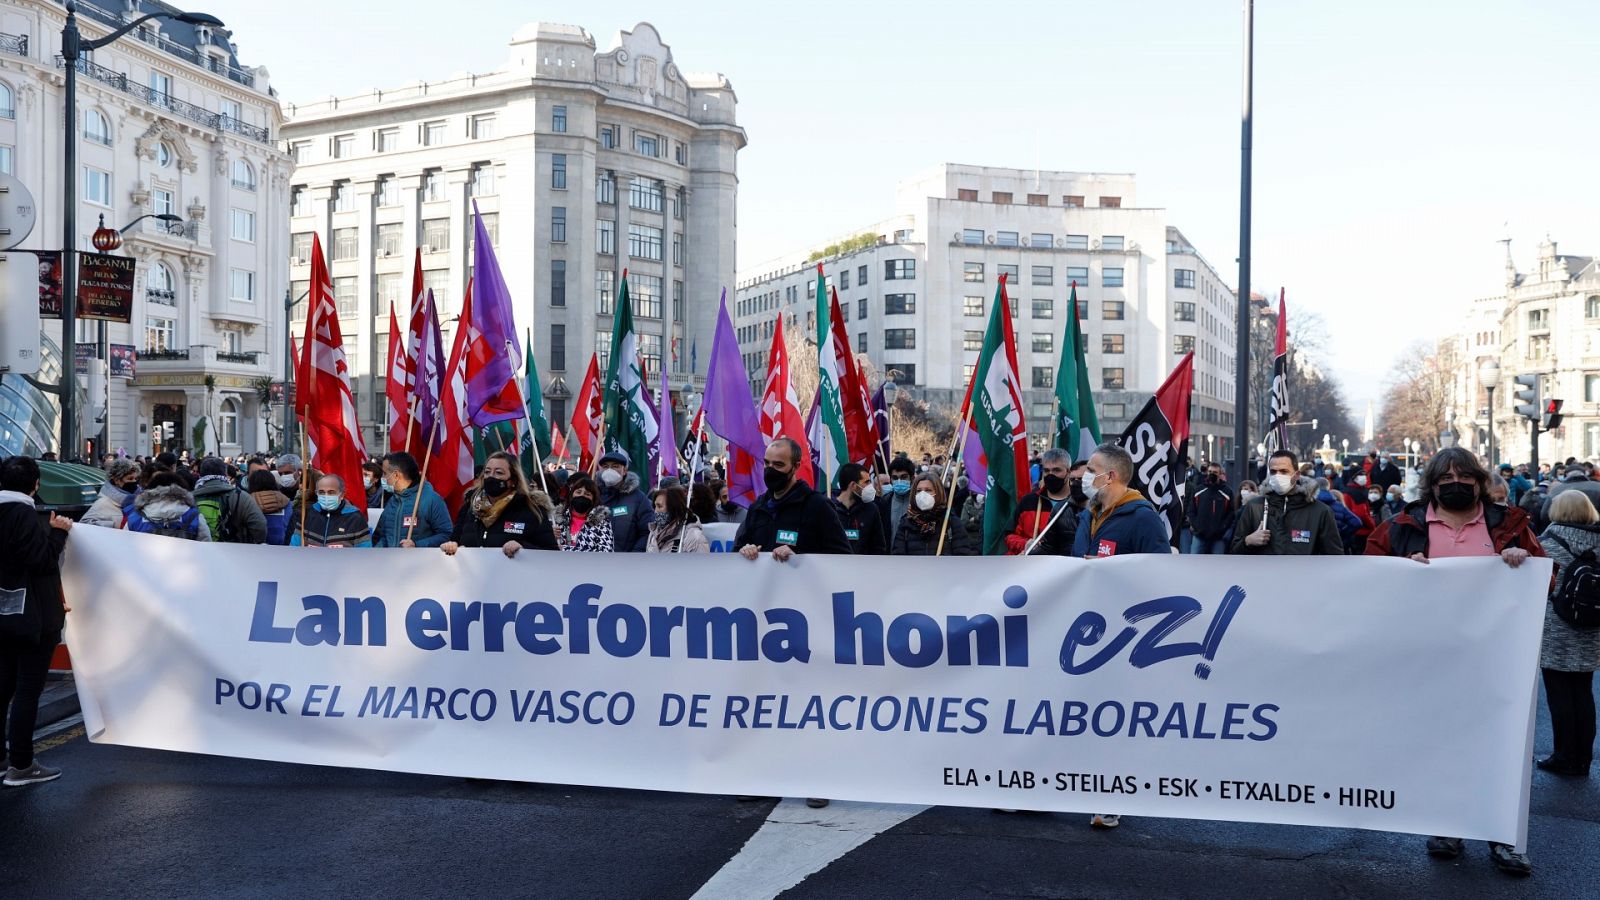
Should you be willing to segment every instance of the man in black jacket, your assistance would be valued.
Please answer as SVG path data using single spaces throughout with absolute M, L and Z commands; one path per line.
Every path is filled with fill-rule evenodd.
M 1200 488 L 1188 501 L 1188 514 L 1191 532 L 1190 546 L 1186 549 L 1188 553 L 1222 555 L 1228 552 L 1227 534 L 1235 518 L 1232 496 L 1223 477 L 1222 466 L 1212 462 L 1208 466 Z
M 882 529 L 881 516 L 875 503 L 876 489 L 867 470 L 858 463 L 846 463 L 840 467 L 836 479 L 841 488 L 832 503 L 854 553 L 860 555 L 884 555 L 889 552 Z
M 763 477 L 768 490 L 751 506 L 735 538 L 735 545 L 746 559 L 754 560 L 767 551 L 779 562 L 785 562 L 796 554 L 851 554 L 852 550 L 843 526 L 826 495 L 814 491 L 796 476 L 802 450 L 794 439 L 779 437 L 766 447 Z

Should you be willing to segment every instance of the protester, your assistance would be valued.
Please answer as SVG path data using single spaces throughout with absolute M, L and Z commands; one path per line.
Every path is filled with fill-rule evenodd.
M 719 480 L 713 480 L 707 485 L 716 498 L 716 517 L 713 521 L 725 523 L 742 524 L 746 516 L 746 509 L 731 501 L 728 487 L 725 481 Z
M 234 484 L 226 475 L 226 463 L 218 457 L 208 456 L 200 461 L 198 468 L 199 476 L 192 491 L 196 507 L 200 510 L 215 543 L 260 544 L 266 541 L 266 521 L 256 501 Z
M 298 514 L 290 518 L 291 534 L 289 545 L 336 549 L 373 546 L 365 508 L 350 502 L 346 496 L 346 486 L 342 476 L 327 474 L 318 478 L 314 486 L 315 500 L 304 512 L 303 520 Z
M 1023 495 L 1018 502 L 1004 539 L 1007 555 L 1020 555 L 1035 550 L 1048 538 L 1049 546 L 1070 551 L 1078 520 L 1071 507 L 1072 490 L 1070 475 L 1074 467 L 1070 453 L 1060 448 L 1050 448 L 1040 455 L 1040 481 L 1035 491 Z
M 946 498 L 943 484 L 935 477 L 923 474 L 913 483 L 912 492 L 913 502 L 912 507 L 901 520 L 890 548 L 890 556 L 970 556 L 979 554 L 980 549 L 958 517 L 946 515 Z
M 368 460 L 362 464 L 363 474 L 365 505 L 367 509 L 380 509 L 384 506 L 385 494 L 382 463 L 376 461 Z
M 601 491 L 594 479 L 586 473 L 578 472 L 569 477 L 566 488 L 568 495 L 567 503 L 555 511 L 554 528 L 559 548 L 564 551 L 609 553 L 614 551 L 614 532 L 610 523 L 609 508 L 596 503 Z
M 1370 486 L 1377 487 L 1380 493 L 1385 493 L 1391 488 L 1402 486 L 1404 479 L 1404 474 L 1399 467 L 1394 464 L 1388 451 L 1380 451 L 1377 455 L 1376 461 L 1369 470 Z
M 767 489 L 750 508 L 733 544 L 746 559 L 753 560 L 768 552 L 779 562 L 785 562 L 797 554 L 851 554 L 851 548 L 840 521 L 828 499 L 797 477 L 802 450 L 795 440 L 780 437 L 768 445 L 764 457 L 763 479 Z
M 681 485 L 668 485 L 656 491 L 653 499 L 655 518 L 651 525 L 646 547 L 646 553 L 710 553 L 710 544 L 698 518 L 689 510 L 686 491 Z
M 514 558 L 521 549 L 556 551 L 560 549 L 552 525 L 553 507 L 547 494 L 530 488 L 515 455 L 501 450 L 486 458 L 478 486 L 469 491 L 456 519 L 452 538 L 440 546 L 445 554 L 454 555 L 459 548 L 499 547 L 508 558 Z
M 1509 483 L 1497 473 L 1491 473 L 1489 484 L 1489 495 L 1492 503 L 1502 506 L 1509 506 Z
M 1242 510 L 1243 506 L 1259 495 L 1259 487 L 1256 481 L 1246 479 L 1241 482 L 1235 496 L 1235 509 Z
M 836 475 L 839 490 L 833 502 L 833 508 L 842 525 L 853 552 L 858 555 L 884 555 L 890 551 L 882 529 L 882 520 L 876 503 L 877 491 L 869 472 L 860 464 L 851 462 L 840 466 Z
M 1581 464 L 1571 463 L 1561 471 L 1560 480 L 1550 486 L 1548 496 L 1541 510 L 1540 520 L 1541 524 L 1550 522 L 1549 507 L 1554 498 L 1568 491 L 1578 491 L 1584 493 L 1596 508 L 1600 510 L 1600 484 L 1591 480 L 1589 471 Z
M 207 542 L 213 539 L 204 517 L 195 506 L 194 498 L 175 470 L 161 470 L 152 475 L 145 489 L 133 497 L 124 509 L 126 530 Z
M 1318 487 L 1314 480 L 1297 475 L 1297 459 L 1292 451 L 1276 450 L 1270 456 L 1264 493 L 1252 499 L 1240 511 L 1230 548 L 1232 554 L 1305 555 L 1344 555 L 1343 544 L 1332 509 L 1316 499 Z
M 892 538 L 902 518 L 911 507 L 911 483 L 916 473 L 916 467 L 908 457 L 898 456 L 889 463 L 889 483 L 887 492 L 880 494 L 877 501 L 884 533 Z
M 1489 475 L 1472 453 L 1461 448 L 1446 448 L 1433 455 L 1422 474 L 1419 499 L 1390 520 L 1373 535 L 1366 548 L 1366 555 L 1402 556 L 1425 564 L 1430 558 L 1499 556 L 1514 569 L 1531 556 L 1546 556 L 1543 548 L 1531 529 L 1521 508 L 1497 506 L 1488 500 Z M 1509 845 L 1490 842 L 1490 855 L 1498 869 L 1513 875 L 1530 875 L 1532 870 L 1527 856 Z M 1463 839 L 1437 836 L 1427 839 L 1427 852 L 1434 857 L 1453 859 L 1463 851 Z
M 291 532 L 290 523 L 292 510 L 287 499 L 277 488 L 276 478 L 270 470 L 258 469 L 246 475 L 246 488 L 262 513 L 266 528 L 265 544 L 275 546 L 286 546 Z
M 375 547 L 439 547 L 452 537 L 453 525 L 445 502 L 421 477 L 417 462 L 408 452 L 395 452 L 387 455 L 382 459 L 383 477 L 392 495 L 380 515 L 373 541 Z
M 699 522 L 703 524 L 715 523 L 721 521 L 718 514 L 717 498 L 711 487 L 703 482 L 697 482 L 692 485 L 689 491 L 689 509 Z
M 1188 498 L 1187 505 L 1192 539 L 1187 550 L 1190 554 L 1217 555 L 1226 554 L 1228 547 L 1226 539 L 1236 517 L 1236 505 L 1227 487 L 1221 464 L 1211 463 L 1207 466 L 1198 491 Z
M 304 470 L 303 462 L 299 456 L 294 454 L 284 454 L 276 458 L 276 469 L 279 488 L 291 503 L 296 502 Z
M 114 528 L 121 528 L 124 520 L 123 509 L 139 488 L 140 465 L 128 458 L 115 458 L 107 466 L 106 483 L 101 489 L 95 501 L 80 519 L 80 524 Z
M 60 770 L 42 765 L 34 756 L 34 733 L 40 700 L 55 648 L 60 642 L 66 612 L 58 567 L 73 521 L 51 512 L 46 520 L 40 519 L 34 502 L 40 483 L 40 468 L 34 459 L 16 455 L 0 462 L 0 715 L 6 715 L 6 734 L 9 750 L 3 777 L 4 786 L 17 787 L 50 781 L 60 776 Z
M 1600 668 L 1600 630 L 1578 629 L 1556 615 L 1553 605 L 1546 603 L 1540 664 L 1554 735 L 1553 753 L 1536 763 L 1539 768 L 1561 776 L 1588 778 L 1596 735 L 1596 711 L 1593 683 L 1595 669 Z M 1600 555 L 1600 528 L 1596 508 L 1582 492 L 1566 491 L 1552 498 L 1549 509 L 1552 522 L 1540 539 L 1541 545 L 1558 567 L 1558 573 L 1565 573 L 1574 560 L 1591 549 Z
M 644 552 L 654 511 L 652 504 L 641 490 L 639 476 L 630 471 L 631 461 L 629 454 L 618 447 L 607 452 L 600 458 L 598 476 L 601 492 L 598 502 L 608 508 L 614 537 L 614 547 L 617 552 Z
M 1091 558 L 1140 553 L 1171 553 L 1166 523 L 1150 501 L 1130 485 L 1134 470 L 1132 458 L 1125 449 L 1112 441 L 1099 446 L 1090 457 L 1083 483 L 1083 491 L 1088 500 L 1088 508 L 1080 515 L 1073 547 L 1073 556 Z

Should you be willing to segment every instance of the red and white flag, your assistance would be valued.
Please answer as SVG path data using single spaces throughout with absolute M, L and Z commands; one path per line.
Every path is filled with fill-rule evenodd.
M 789 359 L 783 336 L 783 317 L 779 316 L 775 324 L 763 397 L 759 410 L 759 426 L 765 442 L 769 444 L 780 437 L 790 437 L 801 446 L 799 478 L 820 489 L 826 490 L 826 486 L 817 485 L 804 421 L 791 380 Z
M 603 407 L 602 388 L 596 355 L 592 355 L 574 406 L 571 423 L 580 454 L 580 471 L 590 469 L 597 451 L 603 419 Z
M 388 408 L 388 442 L 389 452 L 399 452 L 407 450 L 407 433 L 411 418 L 408 406 L 411 395 L 409 374 L 406 370 L 406 357 L 404 343 L 400 333 L 394 307 L 391 301 L 387 349 L 388 367 L 385 391 Z
M 465 294 L 461 316 L 457 323 L 452 350 L 441 380 L 439 439 L 432 453 L 436 458 L 429 467 L 427 481 L 446 502 L 453 517 L 460 508 L 467 486 L 472 482 L 474 466 L 472 432 L 467 408 L 466 375 L 472 300 L 472 283 L 469 279 Z
M 308 440 L 315 446 L 311 466 L 322 473 L 339 475 L 349 487 L 363 484 L 362 465 L 366 457 L 349 380 L 349 373 L 331 281 L 318 236 L 313 233 L 311 284 L 303 352 L 298 362 L 296 410 L 304 422 Z

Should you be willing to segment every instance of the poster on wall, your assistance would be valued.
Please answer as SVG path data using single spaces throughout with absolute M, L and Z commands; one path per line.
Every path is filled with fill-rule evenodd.
M 109 373 L 111 377 L 131 378 L 135 377 L 137 351 L 134 345 L 113 343 L 109 345 L 110 354 L 109 367 Z
M 61 253 L 57 251 L 36 251 L 29 251 L 38 258 L 39 274 L 39 305 L 41 318 L 50 318 L 59 319 L 61 315 L 62 280 L 61 269 Z
M 130 323 L 131 319 L 136 260 L 130 257 L 84 252 L 79 255 L 77 295 L 77 314 L 80 318 Z

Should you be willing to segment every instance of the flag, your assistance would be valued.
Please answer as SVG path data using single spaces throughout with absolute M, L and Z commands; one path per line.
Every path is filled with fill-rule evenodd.
M 620 448 L 628 453 L 633 470 L 646 480 L 652 469 L 652 446 L 658 442 L 657 424 L 646 384 L 628 293 L 627 273 L 624 269 L 615 307 L 610 356 L 603 395 L 605 430 L 604 441 L 606 450 Z
M 882 473 L 887 471 L 888 464 L 892 460 L 891 439 L 891 423 L 892 419 L 886 399 L 884 388 L 881 384 L 874 393 L 872 399 L 873 428 L 877 439 L 877 448 L 872 470 Z
M 1184 521 L 1185 468 L 1182 463 L 1184 444 L 1188 441 L 1190 426 L 1189 408 L 1193 384 L 1193 351 L 1185 356 L 1156 393 L 1133 419 L 1117 441 L 1133 458 L 1134 476 L 1129 486 L 1143 494 L 1156 508 L 1166 522 L 1170 540 L 1175 541 Z
M 404 343 L 400 333 L 394 306 L 391 301 L 389 308 L 389 332 L 387 342 L 388 368 L 386 374 L 385 393 L 387 402 L 388 442 L 389 452 L 405 451 L 411 418 L 409 407 L 411 393 L 408 389 L 410 378 L 406 368 L 406 357 Z
M 704 424 L 704 402 L 696 411 L 683 442 L 683 456 L 687 463 L 691 483 L 700 475 L 705 467 L 703 454 L 707 441 Z
M 737 339 L 726 305 L 726 291 L 724 287 L 711 350 L 703 408 L 705 424 L 728 443 L 727 483 L 731 502 L 748 508 L 765 489 L 756 472 L 765 453 L 758 418 L 750 393 L 750 383 L 743 364 Z
M 534 357 L 530 333 L 526 349 L 524 389 L 529 427 L 523 437 L 523 444 L 535 443 L 540 459 L 548 459 L 553 455 L 552 430 L 542 396 L 543 388 Z
M 510 295 L 481 217 L 474 202 L 473 214 L 475 234 L 473 281 L 476 285 L 476 301 L 469 311 L 464 305 L 462 319 L 468 333 L 466 376 L 468 410 L 472 424 L 479 427 L 525 417 L 526 413 L 516 382 L 514 359 L 522 353 L 516 339 Z
M 561 461 L 567 461 L 570 457 L 568 443 L 563 429 L 556 429 L 552 434 L 552 446 L 550 458 Z
M 389 389 L 393 391 L 398 381 L 401 414 L 397 422 L 391 422 L 389 452 L 409 451 L 413 432 L 416 427 L 419 403 L 415 402 L 416 391 L 415 380 L 418 353 L 422 345 L 420 337 L 424 312 L 422 287 L 420 246 L 415 257 L 412 285 L 412 299 L 408 307 L 407 328 L 405 342 L 401 347 L 398 365 L 393 350 L 395 330 L 391 303 L 391 347 L 389 369 Z
M 783 317 L 779 316 L 776 322 L 769 355 L 769 365 L 759 415 L 760 431 L 768 444 L 780 437 L 789 437 L 797 441 L 802 448 L 799 478 L 825 492 L 828 487 L 818 483 L 810 461 L 809 441 L 791 379 L 789 360 L 783 334 Z
M 1289 414 L 1289 404 L 1287 382 L 1287 322 L 1284 289 L 1280 288 L 1280 307 L 1278 316 L 1274 352 L 1272 385 L 1269 396 L 1268 420 L 1264 442 L 1269 452 L 1287 447 L 1287 422 Z
M 408 326 L 407 369 L 407 388 L 415 397 L 415 419 L 407 427 L 408 440 L 405 449 L 420 463 L 426 455 L 428 447 L 436 441 L 436 418 L 445 363 L 439 317 L 431 290 L 423 286 L 420 247 L 415 258 L 412 287 L 412 301 Z
M 315 446 L 311 466 L 321 472 L 341 476 L 347 485 L 360 486 L 363 482 L 362 464 L 366 455 L 349 380 L 349 373 L 332 286 L 318 236 L 314 232 L 310 295 L 304 342 L 297 377 L 296 411 L 304 421 L 308 440 Z
M 693 338 L 691 341 L 690 355 L 691 369 L 691 375 L 697 372 L 697 338 Z
M 805 421 L 805 431 L 809 445 L 809 458 L 814 472 L 822 472 L 823 468 L 819 450 L 825 439 L 821 431 L 819 410 L 820 404 L 820 386 L 814 393 L 812 402 L 809 406 Z
M 1054 446 L 1069 451 L 1074 462 L 1086 461 L 1101 439 L 1086 363 L 1086 342 L 1078 312 L 1075 280 L 1071 287 L 1066 328 L 1058 366 L 1055 393 L 1057 403 Z
M 1005 553 L 1004 535 L 1009 528 L 1017 501 L 1029 489 L 1027 432 L 1023 412 L 1023 397 L 1016 358 L 1015 340 L 1006 289 L 1006 276 L 1001 276 L 983 344 L 968 390 L 968 396 L 963 411 L 968 431 L 963 455 L 971 485 L 982 484 L 987 497 L 984 506 L 983 553 L 998 556 Z
M 674 430 L 673 411 L 666 367 L 662 367 L 658 419 L 658 448 L 659 464 L 657 468 L 657 486 L 667 477 L 678 478 L 679 472 L 677 446 Z
M 600 454 L 599 441 L 603 418 L 602 390 L 596 355 L 592 355 L 575 402 L 573 413 L 570 421 L 580 453 L 580 469 L 587 471 L 593 467 L 593 462 Z
M 473 306 L 473 281 L 469 280 L 463 301 L 461 316 L 457 323 L 449 361 L 442 372 L 440 396 L 438 434 L 427 473 L 427 481 L 445 501 L 453 518 L 462 505 L 466 489 L 473 479 L 474 455 L 474 432 L 467 404 L 467 372 L 472 329 L 470 324 Z
M 834 340 L 832 308 L 837 305 L 836 300 L 830 304 L 822 264 L 818 262 L 815 299 L 819 373 L 818 400 L 820 405 L 818 434 L 821 440 L 818 446 L 825 480 L 831 481 L 833 472 L 850 460 L 850 447 L 846 428 L 843 385 L 847 364 L 842 357 Z

